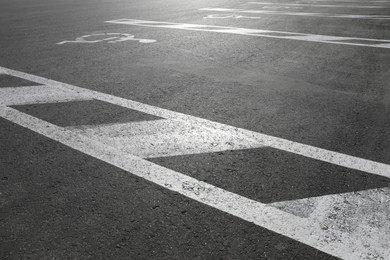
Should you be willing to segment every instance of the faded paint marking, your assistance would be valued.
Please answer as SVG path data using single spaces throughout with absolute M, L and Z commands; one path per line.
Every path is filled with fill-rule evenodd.
M 378 243 L 381 235 L 369 229 L 363 234 L 346 232 L 342 229 L 329 227 L 323 228 L 323 223 L 316 218 L 305 218 L 276 208 L 277 205 L 271 206 L 249 199 L 155 164 L 133 155 L 129 152 L 107 144 L 103 140 L 108 137 L 115 137 L 122 134 L 120 126 L 101 126 L 105 129 L 102 136 L 100 127 L 68 128 L 60 127 L 21 112 L 8 106 L 7 97 L 0 96 L 0 116 L 23 127 L 45 136 L 65 145 L 115 166 L 163 187 L 242 219 L 293 239 L 340 258 L 351 259 L 369 258 L 374 255 L 386 259 L 390 258 L 389 246 L 385 243 Z M 59 95 L 64 92 L 73 93 L 84 98 L 96 99 L 165 118 L 166 122 L 157 121 L 159 125 L 149 130 L 149 126 L 154 122 L 139 123 L 133 129 L 124 126 L 130 136 L 139 135 L 152 135 L 159 132 L 161 127 L 167 126 L 170 132 L 177 127 L 171 127 L 171 123 L 181 125 L 179 131 L 191 131 L 199 128 L 206 129 L 240 138 L 247 142 L 251 142 L 291 152 L 341 165 L 346 165 L 354 169 L 364 169 L 368 172 L 390 177 L 390 166 L 289 141 L 183 114 L 90 90 L 28 74 L 0 67 L 7 74 L 39 83 L 52 88 L 52 92 L 58 91 Z M 88 134 L 78 131 L 92 129 L 92 133 Z M 13 96 L 12 91 L 8 91 L 6 95 Z
M 390 248 L 390 188 L 382 188 L 363 191 L 321 196 L 297 200 L 280 202 L 269 204 L 284 211 L 306 219 L 310 222 L 318 222 L 323 230 L 332 230 L 328 239 L 337 239 L 337 232 L 343 233 L 347 236 L 354 237 L 365 237 L 365 239 L 356 239 L 355 247 L 369 247 L 373 244 L 380 244 L 382 248 Z M 389 257 L 384 257 L 381 253 L 374 250 L 369 258 L 361 254 L 361 259 L 386 259 Z M 375 236 L 367 236 L 367 234 L 375 234 Z
M 256 142 L 260 145 L 272 147 L 281 150 L 301 155 L 307 157 L 353 169 L 390 178 L 390 165 L 385 164 L 336 152 L 331 151 L 295 142 L 284 139 L 263 134 L 248 130 L 227 125 L 196 117 L 160 108 L 110 95 L 51 80 L 45 78 L 4 68 L 7 74 L 42 84 L 50 87 L 59 89 L 59 93 L 64 91 L 73 93 L 84 99 L 94 99 L 103 101 L 163 118 L 182 122 L 191 125 L 192 128 L 198 127 L 203 128 L 208 128 L 223 132 L 228 132 L 232 135 L 238 138 L 243 138 Z M 9 96 L 0 96 L 0 105 L 8 105 L 7 100 Z
M 313 17 L 330 18 L 334 18 L 357 19 L 366 19 L 385 20 L 389 20 L 390 16 L 382 15 L 363 15 L 341 14 L 320 13 L 302 12 L 289 12 L 277 11 L 255 10 L 238 9 L 220 8 L 201 8 L 198 10 L 203 11 L 224 12 L 239 13 L 260 14 L 271 15 L 275 15 L 298 16 L 306 16 Z M 233 16 L 233 13 L 228 15 Z
M 110 43 L 116 43 L 126 41 L 137 41 L 141 43 L 152 43 L 156 42 L 156 40 L 148 39 L 141 39 L 135 38 L 135 36 L 131 34 L 123 33 L 99 33 L 97 34 L 85 35 L 77 38 L 73 41 L 63 41 L 56 44 L 61 45 L 67 43 L 97 43 L 101 42 L 106 41 Z M 96 40 L 88 39 L 89 38 L 93 38 L 91 37 L 97 38 Z
M 117 20 L 105 21 L 108 23 L 130 25 L 137 26 L 161 28 L 178 29 L 197 31 L 202 31 L 220 33 L 227 33 L 231 34 L 252 36 L 273 38 L 295 40 L 314 42 L 327 43 L 343 45 L 358 46 L 380 48 L 389 48 L 390 40 L 361 38 L 349 37 L 331 36 L 310 34 L 290 32 L 276 31 L 254 29 L 233 27 L 215 26 L 209 25 L 176 23 L 140 20 L 128 19 L 119 19 Z M 365 43 L 356 43 L 356 41 L 367 42 Z
M 390 8 L 390 6 L 373 6 L 367 5 L 363 6 L 351 5 L 333 5 L 313 4 L 309 4 L 293 3 L 289 4 L 285 3 L 277 3 L 259 2 L 248 2 L 248 4 L 268 5 L 279 6 L 291 6 L 310 7 L 317 7 L 344 8 L 354 8 L 371 9 L 375 9 Z
M 227 15 L 221 14 L 211 14 L 202 18 L 207 19 L 261 19 L 261 17 L 246 16 L 238 15 L 233 15 L 225 14 Z

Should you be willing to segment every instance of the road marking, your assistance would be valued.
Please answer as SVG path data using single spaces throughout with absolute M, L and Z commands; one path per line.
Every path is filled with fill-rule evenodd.
M 228 132 L 232 135 L 238 138 L 245 138 L 249 140 L 253 140 L 263 146 L 268 146 L 277 149 L 301 155 L 310 158 L 353 169 L 390 178 L 390 165 L 385 164 L 319 148 L 312 146 L 299 143 L 280 138 L 267 135 L 252 131 L 231 126 L 192 116 L 156 107 L 130 100 L 78 87 L 37 76 L 0 67 L 0 73 L 2 69 L 9 75 L 17 77 L 42 84 L 50 87 L 59 89 L 59 95 L 63 91 L 72 92 L 76 94 L 81 98 L 85 100 L 90 99 L 95 99 L 121 106 L 159 117 L 171 120 L 177 120 L 187 124 L 191 124 L 192 127 L 209 128 L 222 132 Z M 4 106 L 11 97 L 8 95 L 0 95 L 0 104 Z M 19 96 L 20 104 L 27 103 Z M 62 102 L 60 98 L 58 102 Z
M 366 241 L 356 240 L 356 247 L 369 247 L 373 244 L 380 244 L 384 248 L 390 248 L 390 188 L 382 188 L 363 191 L 329 195 L 296 200 L 273 203 L 271 205 L 288 212 L 306 219 L 310 222 L 315 222 L 319 223 L 322 229 L 331 229 L 348 234 L 353 237 L 364 236 L 367 234 L 377 234 L 373 237 L 367 237 Z M 370 258 L 364 258 L 362 255 L 362 259 L 387 259 L 378 252 L 373 251 Z M 337 238 L 331 234 L 330 239 Z
M 386 3 L 390 3 L 389 1 L 385 0 L 371 0 L 373 1 L 367 0 L 362 1 L 356 0 L 334 0 L 336 1 L 330 0 L 311 0 L 309 1 L 299 1 L 296 3 L 305 3 L 322 2 L 327 2 L 336 3 L 340 2 L 355 3 Z
M 138 26 L 159 28 L 180 29 L 184 30 L 201 31 L 232 34 L 241 35 L 273 38 L 295 40 L 314 42 L 337 44 L 344 45 L 359 46 L 379 48 L 389 48 L 390 40 L 378 39 L 374 39 L 351 37 L 330 36 L 300 33 L 277 31 L 232 27 L 217 26 L 209 25 L 193 24 L 177 23 L 153 21 L 126 19 L 119 19 L 117 20 L 105 21 L 108 23 L 129 25 Z
M 303 7 L 299 7 L 285 6 L 264 6 L 260 8 L 263 9 L 286 9 L 290 10 L 293 9 L 300 9 Z
M 198 128 L 209 129 L 244 139 L 249 142 L 264 146 L 268 146 L 318 159 L 341 165 L 345 164 L 354 169 L 364 169 L 372 173 L 390 177 L 390 166 L 383 164 L 285 140 L 187 115 L 94 91 L 32 75 L 0 67 L 0 72 L 42 84 L 60 94 L 64 92 L 72 92 L 79 95 L 83 98 L 96 99 L 165 118 L 167 121 L 157 120 L 155 126 L 150 129 L 152 122 L 138 122 L 134 128 L 128 128 L 129 125 L 113 126 L 105 126 L 70 128 L 60 127 L 21 112 L 13 108 L 8 107 L 7 99 L 12 95 L 12 90 L 6 89 L 7 96 L 0 96 L 0 116 L 23 127 L 38 133 L 79 151 L 94 157 L 168 189 L 237 217 L 293 239 L 340 258 L 351 259 L 367 258 L 373 255 L 378 255 L 386 259 L 390 257 L 390 253 L 387 244 L 377 243 L 378 234 L 369 229 L 367 234 L 351 234 L 341 229 L 324 229 L 321 222 L 314 218 L 304 218 L 256 201 L 241 196 L 155 164 L 106 143 L 104 141 L 107 136 L 114 138 L 123 134 L 123 129 L 128 131 L 124 133 L 131 136 L 140 135 L 148 135 L 160 132 L 164 125 L 168 128 L 161 131 L 171 131 L 179 127 L 179 131 Z M 88 134 L 78 131 L 90 129 L 96 132 Z M 104 127 L 104 135 L 98 135 Z M 22 98 L 21 103 L 25 102 L 28 97 Z M 30 87 L 32 92 L 34 87 Z
M 240 15 L 232 15 L 226 14 L 228 15 L 222 14 L 211 14 L 202 18 L 204 19 L 261 19 L 261 17 L 244 16 Z
M 371 9 L 375 9 L 390 8 L 390 6 L 367 6 L 347 5 L 333 5 L 313 4 L 307 4 L 291 3 L 292 4 L 285 3 L 277 3 L 259 2 L 248 2 L 247 4 L 267 5 L 280 6 L 291 6 L 310 7 L 317 7 L 344 8 L 354 8 Z
M 41 86 L 34 86 L 11 88 L 0 88 L 0 105 L 14 105 L 33 104 L 44 103 L 63 102 L 74 101 L 87 100 L 91 98 L 78 93 L 64 89 L 57 89 L 52 87 L 39 85 Z
M 372 19 L 389 20 L 390 16 L 382 15 L 360 15 L 338 14 L 321 13 L 299 12 L 288 12 L 276 11 L 254 10 L 237 9 L 221 8 L 201 8 L 198 10 L 202 11 L 225 12 L 243 13 L 256 14 L 276 15 L 299 16 L 307 16 L 327 18 L 338 18 L 361 19 Z
M 110 145 L 115 147 L 120 150 L 142 158 L 149 158 L 204 153 L 217 152 L 229 150 L 235 150 L 265 147 L 257 141 L 249 139 L 244 135 L 229 132 L 202 126 L 197 126 L 178 120 L 157 120 L 145 122 L 119 124 L 80 129 L 74 129 L 74 132 L 85 135 L 91 138 L 98 136 L 100 141 L 106 145 Z
M 141 39 L 135 38 L 135 36 L 131 34 L 125 33 L 100 33 L 96 34 L 86 35 L 76 38 L 74 41 L 65 41 L 59 42 L 56 44 L 61 45 L 67 43 L 97 43 L 101 42 L 106 41 L 110 43 L 116 43 L 126 41 L 137 41 L 141 43 L 152 43 L 156 42 L 156 40 L 148 39 Z M 91 37 L 95 38 L 99 38 L 95 40 L 86 40 Z

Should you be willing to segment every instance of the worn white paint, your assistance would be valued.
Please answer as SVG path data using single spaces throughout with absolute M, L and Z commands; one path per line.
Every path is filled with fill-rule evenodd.
M 42 86 L 30 86 L 26 87 L 6 88 L 0 88 L 0 105 L 13 105 L 32 104 L 43 103 L 64 102 L 82 100 L 86 100 L 91 99 L 86 96 L 82 94 L 72 91 L 65 89 L 58 89 L 51 86 L 44 85 Z
M 285 6 L 264 6 L 259 8 L 266 9 L 274 9 L 272 10 L 277 9 L 300 9 L 301 7 Z
M 161 157 L 192 154 L 216 152 L 222 151 L 255 148 L 263 147 L 263 145 L 257 141 L 247 138 L 247 136 L 239 133 L 233 133 L 229 131 L 222 131 L 218 129 L 185 122 L 178 120 L 155 120 L 157 121 L 138 122 L 134 122 L 123 124 L 118 124 L 88 128 L 74 129 L 75 132 L 85 135 L 91 138 L 97 138 L 106 145 L 110 145 L 124 152 L 132 154 L 139 157 L 146 158 Z
M 346 232 L 342 229 L 334 228 L 330 225 L 327 229 L 323 228 L 323 222 L 315 218 L 303 217 L 293 213 L 288 213 L 287 207 L 277 209 L 280 205 L 270 206 L 227 191 L 155 164 L 136 156 L 129 150 L 115 146 L 129 138 L 140 136 L 147 142 L 149 136 L 171 133 L 176 139 L 183 135 L 195 133 L 199 130 L 199 135 L 209 135 L 211 139 L 218 137 L 222 140 L 240 141 L 244 144 L 268 146 L 356 169 L 362 169 L 375 174 L 390 177 L 390 166 L 285 140 L 187 115 L 140 103 L 28 74 L 4 68 L 0 68 L 5 73 L 42 84 L 47 88 L 51 88 L 51 93 L 58 91 L 59 97 L 57 101 L 63 101 L 62 93 L 71 93 L 79 95 L 81 99 L 96 99 L 165 118 L 161 120 L 104 126 L 87 126 L 68 128 L 60 127 L 21 112 L 7 106 L 9 98 L 16 94 L 23 104 L 29 99 L 29 93 L 36 93 L 33 86 L 27 89 L 25 97 L 15 89 L 8 88 L 0 96 L 0 116 L 25 128 L 29 129 L 79 151 L 99 159 L 163 187 L 242 219 L 294 239 L 332 255 L 347 259 L 361 259 L 376 255 L 385 259 L 390 258 L 389 245 L 385 243 L 377 243 L 377 239 L 382 238 L 383 234 L 371 229 L 365 229 L 361 232 Z M 164 142 L 173 142 L 167 136 Z M 115 144 L 110 144 L 112 140 L 120 140 Z M 341 223 L 337 218 L 333 223 Z M 49 102 L 56 102 L 50 97 Z
M 247 16 L 238 15 L 222 14 L 211 14 L 202 18 L 207 19 L 261 19 L 261 17 Z
M 224 190 L 176 172 L 123 152 L 82 135 L 76 134 L 69 130 L 64 129 L 27 115 L 7 107 L 0 107 L 0 116 L 21 126 L 36 132 L 79 151 L 101 160 L 158 185 L 225 212 L 273 231 L 287 236 L 338 257 L 349 257 L 349 259 L 358 259 L 345 242 L 341 243 L 337 241 L 326 241 L 326 232 L 320 229 L 318 223 L 311 223 L 301 218 L 266 205 Z
M 336 18 L 363 19 L 386 20 L 390 20 L 390 16 L 382 15 L 363 15 L 341 14 L 320 13 L 304 12 L 294 12 L 272 11 L 258 10 L 248 9 L 250 10 L 245 9 L 241 9 L 219 8 L 201 8 L 198 10 L 203 11 L 221 12 L 238 13 L 258 14 L 273 15 L 297 16 L 319 17 L 324 18 Z M 227 14 L 224 16 L 230 17 L 236 14 Z
M 318 4 L 314 4 L 292 3 L 278 3 L 260 2 L 248 2 L 248 4 L 264 5 L 283 6 L 288 6 L 311 7 L 318 7 L 337 8 L 352 8 L 371 9 L 377 9 L 390 8 L 389 6 L 384 6 L 364 5 L 342 5 Z
M 297 3 L 305 3 L 322 2 L 337 3 L 341 2 L 342 4 L 343 2 L 350 3 L 385 3 L 390 3 L 390 1 L 386 0 L 351 0 L 307 0 L 305 1 L 297 1 Z
M 135 38 L 135 36 L 131 34 L 125 33 L 96 33 L 98 34 L 85 35 L 77 38 L 73 41 L 63 41 L 56 44 L 61 45 L 67 43 L 97 43 L 101 42 L 106 41 L 110 43 L 115 43 L 127 41 L 137 41 L 141 43 L 152 43 L 156 42 L 156 40 L 150 39 L 141 39 Z M 97 38 L 99 38 L 95 40 L 89 39 L 87 39 L 92 37 Z
M 244 137 L 249 140 L 253 140 L 260 145 L 267 146 L 301 155 L 307 157 L 353 169 L 390 178 L 390 165 L 385 164 L 323 149 L 271 136 L 235 127 L 188 115 L 156 107 L 130 100 L 102 93 L 59 82 L 9 69 L 3 68 L 7 74 L 13 75 L 21 78 L 65 91 L 71 91 L 78 94 L 81 99 L 95 99 L 103 101 L 163 118 L 182 122 L 189 124 L 193 127 L 205 127 L 236 135 L 240 138 Z M 11 96 L 0 96 L 0 103 L 6 105 Z M 22 98 L 18 97 L 21 103 L 26 103 Z
M 390 248 L 390 188 L 381 188 L 356 192 L 352 192 L 340 194 L 335 194 L 296 200 L 273 203 L 271 205 L 285 211 L 308 220 L 308 222 L 312 222 L 319 223 L 322 229 L 329 230 L 329 239 L 335 239 L 339 232 L 347 234 L 352 237 L 364 236 L 366 240 L 357 239 L 354 246 L 362 248 L 366 247 L 370 247 L 374 244 L 378 244 L 383 248 Z M 360 259 L 389 259 L 373 249 L 369 258 L 365 255 L 360 255 Z M 365 234 L 376 234 L 373 236 L 369 235 L 365 236 Z
M 190 30 L 195 31 L 202 31 L 220 33 L 225 33 L 250 36 L 274 38 L 315 42 L 337 44 L 344 45 L 359 46 L 379 48 L 389 48 L 390 40 L 361 38 L 355 37 L 350 37 L 330 36 L 310 34 L 290 32 L 277 31 L 254 29 L 234 27 L 217 26 L 197 24 L 189 24 L 165 22 L 128 19 L 127 19 L 120 19 L 116 20 L 106 21 L 108 23 L 130 25 L 137 26 L 161 28 Z M 357 40 L 367 43 L 356 43 Z

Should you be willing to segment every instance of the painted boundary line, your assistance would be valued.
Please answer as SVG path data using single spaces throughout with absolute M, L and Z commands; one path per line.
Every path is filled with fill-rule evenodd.
M 360 4 L 365 3 L 363 4 L 370 3 L 390 3 L 389 1 L 385 0 L 366 0 L 362 1 L 356 0 L 333 0 L 335 1 L 329 0 L 310 0 L 309 3 L 310 1 L 315 2 L 326 2 L 339 3 L 337 2 L 346 3 L 350 3 L 354 4 L 355 3 Z
M 349 3 L 381 3 L 390 3 L 389 1 L 385 0 L 366 0 L 362 1 L 358 0 L 311 0 L 308 2 L 329 2 L 336 3 L 340 2 Z M 304 1 L 299 1 L 302 2 L 306 2 Z M 307 3 L 307 0 L 306 1 Z
M 298 217 L 262 203 L 249 199 L 155 164 L 145 160 L 120 151 L 110 146 L 104 145 L 95 138 L 91 138 L 68 129 L 54 125 L 4 105 L 0 105 L 0 116 L 23 127 L 31 130 L 52 139 L 79 151 L 99 159 L 163 187 L 242 219 L 293 239 L 335 256 L 347 259 L 360 259 L 375 255 L 379 255 L 385 258 L 390 258 L 390 253 L 387 248 L 381 248 L 379 244 L 371 243 L 369 247 L 361 247 L 356 241 L 367 241 L 364 237 L 352 237 L 337 230 L 323 229 L 317 221 Z M 261 139 L 266 137 L 272 142 L 286 142 L 286 140 L 263 135 L 253 132 L 166 110 L 136 102 L 62 83 L 0 67 L 0 72 L 32 81 L 63 91 L 73 92 L 79 94 L 84 98 L 93 98 L 167 118 L 186 121 L 191 123 L 226 129 L 231 131 L 242 132 L 253 138 Z M 376 234 L 367 234 L 371 239 Z M 294 144 L 291 142 L 286 145 Z
M 334 8 L 332 7 L 339 8 L 356 8 L 375 9 L 390 8 L 390 6 L 367 6 L 347 5 L 328 5 L 318 4 L 314 4 L 292 3 L 291 4 L 285 3 L 278 3 L 258 2 L 249 2 L 247 4 L 269 5 L 280 6 L 293 6 L 312 7 L 327 7 Z
M 326 235 L 316 223 L 310 223 L 303 219 L 276 209 L 272 207 L 246 198 L 224 190 L 163 167 L 157 165 L 143 159 L 119 152 L 119 151 L 109 146 L 104 146 L 94 140 L 81 135 L 76 135 L 70 131 L 64 129 L 30 116 L 8 107 L 0 107 L 0 116 L 10 121 L 86 154 L 101 160 L 172 191 L 177 192 L 185 196 L 255 224 L 309 245 L 327 253 L 339 257 L 358 258 L 355 252 L 348 252 L 348 246 L 341 243 L 327 243 L 325 239 Z
M 222 33 L 251 36 L 284 39 L 305 41 L 312 42 L 327 43 L 344 45 L 359 46 L 390 49 L 390 40 L 379 39 L 357 38 L 335 36 L 331 36 L 310 34 L 289 32 L 264 30 L 246 28 L 230 27 L 209 25 L 193 24 L 178 23 L 154 21 L 127 19 L 120 19 L 116 20 L 105 21 L 108 23 L 129 25 L 138 26 L 160 28 L 176 29 L 211 32 Z
M 73 91 L 79 94 L 84 99 L 89 98 L 103 101 L 163 118 L 181 121 L 197 126 L 220 130 L 247 137 L 247 138 L 264 146 L 268 146 L 277 149 L 297 154 L 310 158 L 356 170 L 378 175 L 383 177 L 390 178 L 390 165 L 344 154 L 295 142 L 280 138 L 240 128 L 219 123 L 185 114 L 164 109 L 138 102 L 83 88 L 33 75 L 1 67 L 0 68 L 0 74 L 2 70 L 7 74 L 45 85 L 57 88 L 63 91 Z
M 385 20 L 389 20 L 390 16 L 382 15 L 363 15 L 341 14 L 318 13 L 300 12 L 287 12 L 279 11 L 257 10 L 236 9 L 222 8 L 201 8 L 198 10 L 203 11 L 225 12 L 244 13 L 257 14 L 274 15 L 297 16 L 322 17 L 320 18 L 337 18 L 360 19 L 366 19 Z

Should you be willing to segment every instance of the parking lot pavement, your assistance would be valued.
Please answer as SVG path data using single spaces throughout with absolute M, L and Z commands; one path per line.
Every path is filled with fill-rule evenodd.
M 41 258 L 220 259 L 390 259 L 390 193 L 389 97 L 390 61 L 390 1 L 346 1 L 199 1 L 188 3 L 173 1 L 95 1 L 69 2 L 44 0 L 15 2 L 7 0 L 1 3 L 1 23 L 7 25 L 0 30 L 0 156 L 1 170 L 0 217 L 1 257 L 6 259 Z

